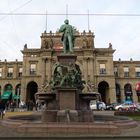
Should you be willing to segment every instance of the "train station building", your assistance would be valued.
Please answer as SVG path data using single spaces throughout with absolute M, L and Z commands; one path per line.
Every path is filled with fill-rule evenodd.
M 128 61 L 122 61 L 120 58 L 118 61 L 114 61 L 113 58 L 116 50 L 110 42 L 105 48 L 96 48 L 94 41 L 95 37 L 94 33 L 90 31 L 88 32 L 83 31 L 82 33 L 77 31 L 75 35 L 76 37 L 74 47 L 74 53 L 77 57 L 77 63 L 80 67 L 82 74 L 82 79 L 89 83 L 93 85 L 95 92 L 99 92 L 101 94 L 102 100 L 106 103 L 121 102 L 125 100 L 137 102 L 140 102 L 140 61 L 135 61 L 131 59 Z M 35 101 L 34 96 L 35 93 L 40 90 L 41 86 L 45 83 L 50 81 L 53 75 L 54 66 L 57 61 L 57 56 L 63 52 L 63 45 L 61 39 L 62 34 L 58 33 L 59 32 L 53 33 L 50 31 L 48 34 L 45 30 L 40 37 L 41 42 L 39 48 L 29 48 L 26 43 L 21 51 L 23 55 L 23 61 L 19 61 L 17 60 L 13 61 L 9 61 L 5 60 L 0 62 L 0 89 L 1 99 L 5 99 L 9 100 L 16 99 L 25 100 L 23 101 L 31 100 Z

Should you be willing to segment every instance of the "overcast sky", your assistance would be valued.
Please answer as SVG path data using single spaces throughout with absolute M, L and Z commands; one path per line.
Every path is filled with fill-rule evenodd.
M 4 61 L 5 58 L 9 61 L 14 61 L 15 59 L 22 60 L 22 55 L 21 50 L 23 50 L 23 46 L 27 43 L 29 48 L 40 48 L 40 36 L 46 28 L 48 33 L 51 29 L 54 33 L 61 26 L 66 18 L 66 15 L 55 15 L 58 14 L 85 14 L 89 13 L 89 21 L 88 19 L 88 15 L 67 15 L 71 25 L 75 26 L 80 32 L 90 29 L 95 35 L 95 48 L 107 48 L 109 43 L 111 42 L 114 50 L 116 50 L 114 54 L 114 60 L 122 59 L 120 60 L 130 60 L 131 57 L 134 60 L 140 60 L 140 0 L 0 0 L 0 60 Z M 133 16 L 111 16 L 93 15 L 96 14 L 126 14 L 128 15 L 133 14 Z M 43 14 L 41 15 L 21 15 L 19 13 L 26 13 Z M 46 15 L 45 17 L 46 10 L 48 14 L 47 17 L 47 25 L 46 22 Z M 6 16 L 5 13 L 12 13 Z M 14 15 L 18 13 L 20 15 Z

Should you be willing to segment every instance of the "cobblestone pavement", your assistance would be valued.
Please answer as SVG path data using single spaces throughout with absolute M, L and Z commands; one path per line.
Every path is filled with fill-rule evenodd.
M 8 138 L 13 137 L 45 137 L 45 135 L 34 133 L 30 134 L 26 133 L 19 133 L 14 130 L 16 129 L 11 128 L 1 125 L 1 121 L 2 121 L 4 120 L 0 120 L 0 139 L 3 137 L 10 137 Z M 120 136 L 126 136 L 130 138 L 131 137 L 140 137 L 140 123 L 138 120 L 137 122 L 138 126 L 134 128 L 130 128 L 122 130 L 121 134 L 118 135 Z M 107 115 L 111 115 L 115 114 L 113 112 L 109 112 L 105 111 L 106 112 L 101 112 L 97 111 L 99 112 L 94 112 L 94 114 L 102 114 Z M 107 135 L 112 137 L 114 135 Z M 99 135 L 100 134 L 96 135 L 99 136 Z M 107 136 L 106 134 L 105 136 Z

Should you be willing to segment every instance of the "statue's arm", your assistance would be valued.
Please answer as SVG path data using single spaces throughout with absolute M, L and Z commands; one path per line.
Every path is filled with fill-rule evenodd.
M 59 30 L 59 32 L 64 32 L 65 30 L 65 25 L 62 25 Z

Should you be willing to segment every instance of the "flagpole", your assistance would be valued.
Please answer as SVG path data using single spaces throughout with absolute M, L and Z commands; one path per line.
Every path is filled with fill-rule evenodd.
M 88 15 L 87 13 L 88 17 L 88 32 L 90 29 L 89 18 L 89 9 L 88 11 Z
M 45 28 L 47 34 L 47 9 L 46 11 L 46 19 Z
M 68 19 L 68 5 L 66 5 L 66 19 Z

